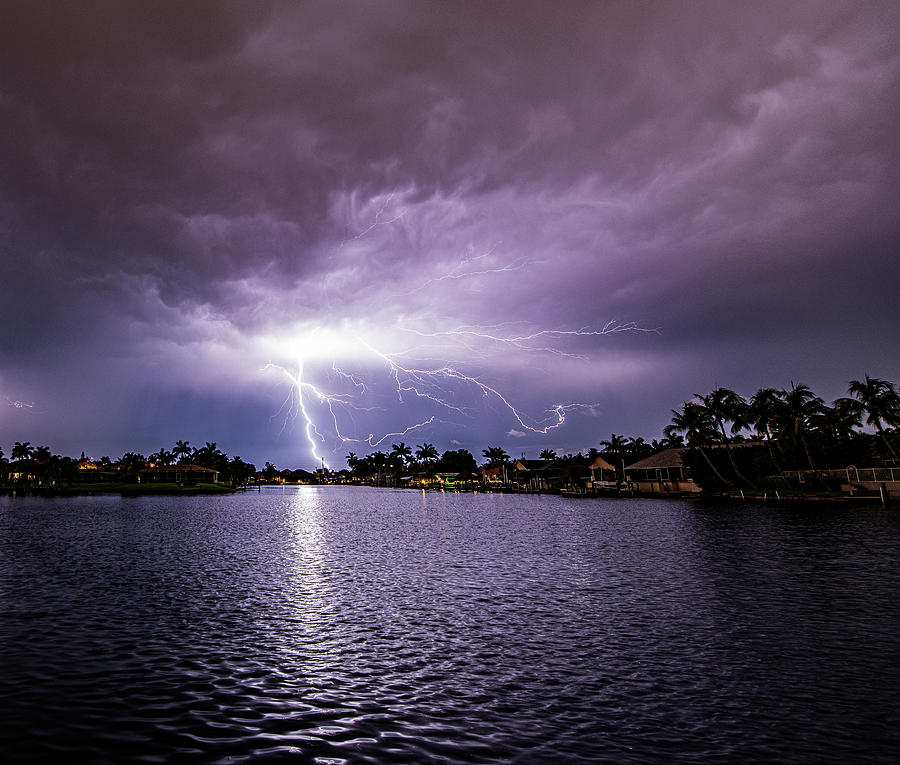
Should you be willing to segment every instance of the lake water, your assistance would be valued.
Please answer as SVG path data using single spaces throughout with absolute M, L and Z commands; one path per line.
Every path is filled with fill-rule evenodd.
M 299 487 L 219 497 L 0 498 L 0 749 L 5 761 L 120 762 L 493 762 L 730 763 L 746 761 L 900 762 L 900 507 L 712 505 L 668 500 L 575 500 L 549 496 L 436 494 L 344 487 Z

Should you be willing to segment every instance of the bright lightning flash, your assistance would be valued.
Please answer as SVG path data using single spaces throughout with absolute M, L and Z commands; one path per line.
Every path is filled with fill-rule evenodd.
M 441 411 L 454 417 L 471 415 L 471 409 L 458 402 L 461 389 L 467 388 L 494 402 L 523 429 L 536 434 L 545 434 L 564 425 L 568 412 L 599 406 L 592 403 L 558 403 L 549 408 L 542 419 L 533 419 L 520 411 L 500 389 L 450 363 L 428 364 L 424 350 L 413 347 L 400 351 L 388 352 L 377 347 L 371 339 L 345 328 L 341 331 L 315 330 L 294 335 L 294 363 L 286 366 L 270 362 L 264 368 L 278 371 L 290 385 L 289 393 L 282 407 L 286 422 L 300 420 L 314 460 L 327 466 L 325 456 L 329 441 L 344 444 L 364 444 L 375 449 L 390 438 L 401 436 L 434 423 Z M 642 329 L 633 324 L 610 323 L 599 329 L 562 330 L 550 329 L 504 334 L 499 327 L 484 329 L 465 327 L 438 332 L 399 328 L 410 335 L 448 344 L 441 355 L 448 359 L 454 346 L 472 358 L 472 342 L 496 344 L 517 352 L 557 354 L 576 359 L 584 357 L 546 343 L 556 340 L 594 338 L 624 332 L 656 331 Z M 373 388 L 372 369 L 379 369 L 401 403 L 417 403 L 436 412 L 399 430 L 378 434 L 370 432 L 364 437 L 349 435 L 347 429 L 358 429 L 356 421 L 360 415 L 378 407 L 364 405 Z M 311 379 L 314 373 L 324 368 L 331 389 Z M 338 359 L 350 358 L 356 366 L 352 372 L 338 366 Z M 534 345 L 534 341 L 543 341 L 544 345 Z M 431 347 L 427 355 L 435 355 Z

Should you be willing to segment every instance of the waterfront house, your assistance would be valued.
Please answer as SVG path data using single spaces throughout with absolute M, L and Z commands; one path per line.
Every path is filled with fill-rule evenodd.
M 218 483 L 219 477 L 219 472 L 208 468 L 192 464 L 180 464 L 172 466 L 158 466 L 144 469 L 139 472 L 139 478 L 141 482 L 156 483 L 172 483 L 182 485 L 195 485 L 199 483 Z
M 479 469 L 481 484 L 486 488 L 497 488 L 503 485 L 504 481 L 504 466 L 498 466 L 494 467 L 486 467 Z
M 466 473 L 435 473 L 435 478 L 437 482 L 437 486 L 446 490 L 456 491 L 468 489 L 471 483 L 471 476 Z
M 45 484 L 47 477 L 47 472 L 42 462 L 30 459 L 22 459 L 7 463 L 5 467 L 6 481 L 11 484 L 27 484 L 41 486 Z
M 670 448 L 625 467 L 625 475 L 629 488 L 643 493 L 666 494 L 697 494 L 702 490 L 692 479 L 682 459 L 684 448 Z
M 520 488 L 531 491 L 539 491 L 549 489 L 557 476 L 557 471 L 552 470 L 556 460 L 534 459 L 527 459 L 523 458 L 515 461 L 513 469 L 513 478 Z

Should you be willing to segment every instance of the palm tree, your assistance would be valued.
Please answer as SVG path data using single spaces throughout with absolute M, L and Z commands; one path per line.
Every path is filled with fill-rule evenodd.
M 713 463 L 703 447 L 716 440 L 717 432 L 715 421 L 707 408 L 695 402 L 684 402 L 682 412 L 672 410 L 673 417 L 672 422 L 664 431 L 667 438 L 679 433 L 683 434 L 689 446 L 697 450 L 704 459 L 711 470 L 723 485 L 731 485 L 730 481 L 726 480 Z
M 623 484 L 625 480 L 625 463 L 624 456 L 627 449 L 627 438 L 623 436 L 619 436 L 611 432 L 610 440 L 601 440 L 600 445 L 605 447 L 604 452 L 608 455 L 617 457 L 620 464 L 617 468 L 621 467 L 621 473 L 620 480 Z M 613 462 L 614 466 L 617 463 Z
M 423 443 L 417 447 L 415 454 L 418 460 L 425 464 L 436 462 L 439 458 L 439 452 L 433 444 Z
M 900 427 L 900 396 L 894 383 L 878 378 L 871 378 L 867 373 L 863 381 L 855 380 L 850 382 L 848 390 L 862 405 L 867 415 L 866 423 L 875 427 L 891 456 L 892 460 L 897 461 L 897 455 L 888 439 L 884 429 L 885 424 L 893 428 Z
M 176 458 L 179 458 L 179 462 L 191 456 L 192 450 L 189 444 L 189 441 L 179 440 L 176 443 L 172 451 Z
M 11 458 L 14 460 L 29 459 L 32 455 L 34 448 L 30 446 L 30 442 L 15 442 L 11 454 Z
M 549 460 L 557 460 L 557 454 L 555 450 L 551 449 L 545 449 L 540 452 L 540 459 Z
M 408 446 L 403 441 L 398 444 L 392 444 L 392 449 L 390 457 L 397 467 L 398 472 L 404 469 L 412 460 L 412 447 Z
M 510 457 L 509 456 L 502 447 L 490 447 L 482 452 L 483 456 L 488 462 L 488 467 L 494 467 L 502 465 L 509 461 Z
M 41 446 L 34 449 L 32 453 L 31 458 L 38 462 L 44 462 L 48 460 L 52 456 L 52 452 L 47 446 Z
M 175 458 L 173 452 L 169 451 L 164 448 L 160 448 L 158 452 L 149 455 L 148 460 L 156 464 L 163 466 L 167 466 L 171 465 Z
M 346 461 L 351 474 L 355 472 L 357 467 L 359 463 L 359 459 L 354 452 L 350 451 L 346 457 Z
M 813 419 L 812 424 L 828 438 L 840 442 L 849 441 L 862 421 L 865 410 L 861 403 L 855 399 L 843 397 L 834 400 L 831 407 L 826 406 L 821 413 Z
M 780 435 L 786 435 L 799 441 L 805 453 L 810 469 L 815 470 L 815 464 L 812 457 L 807 436 L 811 426 L 817 416 L 820 416 L 826 406 L 824 400 L 819 397 L 805 384 L 795 385 L 792 381 L 790 390 L 781 390 L 781 396 L 784 406 L 780 413 L 781 423 Z
M 773 441 L 783 459 L 784 454 L 780 443 L 774 437 L 774 430 L 779 420 L 783 418 L 784 402 L 780 391 L 774 388 L 761 388 L 750 398 L 746 415 L 748 424 L 752 425 L 759 439 L 765 441 L 770 459 L 776 471 L 780 473 L 782 469 L 780 462 L 776 457 L 773 448 Z
M 127 452 L 118 459 L 116 464 L 121 472 L 130 474 L 134 474 L 147 467 L 147 461 L 145 457 L 139 453 Z
M 752 482 L 745 478 L 738 468 L 725 428 L 725 422 L 732 422 L 731 432 L 733 436 L 748 424 L 747 403 L 740 395 L 730 389 L 718 388 L 706 396 L 696 395 L 708 411 L 720 432 L 734 473 L 742 483 L 753 486 Z
M 194 450 L 192 458 L 196 464 L 213 469 L 218 465 L 220 465 L 225 457 L 224 453 L 217 449 L 217 442 L 206 442 L 205 446 Z

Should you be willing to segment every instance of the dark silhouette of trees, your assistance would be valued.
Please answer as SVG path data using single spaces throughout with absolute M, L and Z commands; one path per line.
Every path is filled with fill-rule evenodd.
M 181 462 L 185 461 L 189 457 L 191 456 L 192 452 L 189 441 L 178 440 L 175 445 L 172 451 L 175 457 Z
M 417 447 L 415 454 L 417 460 L 424 465 L 428 465 L 438 460 L 440 455 L 438 451 L 434 445 L 429 443 L 423 443 Z
M 501 447 L 490 447 L 482 451 L 482 455 L 487 461 L 487 467 L 497 467 L 502 465 L 509 461 L 510 458 L 507 452 Z
M 721 435 L 721 441 L 725 446 L 733 472 L 740 482 L 746 485 L 754 485 L 741 472 L 737 465 L 726 429 L 726 423 L 730 423 L 732 436 L 748 425 L 748 408 L 747 403 L 740 395 L 729 389 L 719 387 L 706 396 L 697 395 L 697 397 L 712 419 Z
M 824 401 L 819 397 L 805 384 L 795 385 L 792 381 L 790 390 L 782 390 L 780 394 L 784 405 L 779 413 L 780 425 L 779 438 L 788 441 L 796 449 L 798 445 L 802 448 L 805 455 L 810 469 L 815 470 L 816 466 L 812 456 L 809 440 L 809 435 L 816 418 L 821 415 L 826 405 Z
M 477 464 L 473 455 L 467 449 L 461 449 L 454 451 L 445 451 L 442 455 L 435 467 L 435 472 L 444 473 L 454 473 L 471 474 L 477 472 Z
M 24 442 L 15 442 L 11 452 L 11 457 L 13 461 L 17 460 L 28 459 L 31 457 L 34 450 L 28 441 Z
M 711 459 L 706 448 L 715 442 L 719 436 L 715 421 L 707 407 L 701 405 L 695 402 L 685 402 L 681 412 L 672 409 L 672 422 L 665 430 L 667 436 L 678 433 L 683 434 L 688 446 L 701 455 L 707 465 L 723 486 L 732 484 L 722 475 Z
M 894 428 L 900 427 L 900 396 L 894 383 L 878 378 L 872 378 L 867 373 L 862 381 L 854 380 L 850 382 L 848 390 L 860 403 L 865 410 L 867 424 L 874 426 L 887 449 L 892 460 L 896 461 L 897 455 L 885 432 L 884 424 Z

